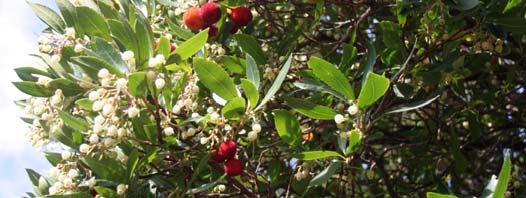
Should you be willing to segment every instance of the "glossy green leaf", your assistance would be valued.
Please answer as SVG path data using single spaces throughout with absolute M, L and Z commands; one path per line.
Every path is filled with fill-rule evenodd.
M 511 172 L 512 167 L 511 166 L 510 154 L 508 150 L 505 154 L 504 161 L 501 168 L 498 178 L 498 182 L 497 182 L 495 190 L 493 194 L 493 198 L 504 198 L 505 196 L 510 178 Z
M 82 88 L 76 83 L 70 80 L 59 78 L 61 79 L 56 79 L 52 80 L 49 84 L 49 87 L 53 90 L 61 89 L 64 96 L 74 96 L 80 94 L 84 92 L 84 89 Z
M 118 194 L 113 190 L 112 189 L 100 186 L 95 186 L 94 188 L 98 195 L 105 197 L 118 197 Z
M 146 76 L 146 72 L 137 72 L 129 75 L 128 80 L 128 90 L 132 96 L 139 97 L 145 96 L 148 90 Z
M 366 42 L 367 52 L 365 59 L 361 62 L 358 74 L 359 76 L 363 75 L 367 75 L 368 72 L 372 71 L 374 66 L 376 62 L 376 57 L 377 55 L 376 50 L 374 46 L 370 41 Z
M 362 139 L 362 134 L 359 130 L 355 129 L 353 130 L 351 130 L 348 138 L 349 140 L 349 142 L 346 151 L 345 149 L 345 154 L 348 155 L 354 152 L 358 147 L 361 143 Z
M 441 194 L 433 192 L 427 192 L 426 194 L 426 198 L 457 198 L 457 197 L 453 195 L 449 195 Z
M 169 22 L 170 31 L 179 38 L 183 40 L 188 40 L 196 35 L 190 31 L 175 24 L 171 22 Z
M 278 75 L 272 85 L 269 89 L 264 97 L 261 101 L 261 103 L 257 106 L 255 110 L 257 110 L 263 107 L 276 93 L 280 88 L 282 84 L 285 79 L 288 72 L 291 66 L 292 58 L 292 53 L 282 67 Z
M 307 151 L 305 152 L 300 153 L 296 154 L 293 154 L 292 157 L 295 158 L 302 160 L 308 161 L 311 160 L 315 160 L 333 157 L 345 158 L 342 155 L 334 151 Z
M 506 13 L 507 12 L 513 8 L 517 7 L 521 2 L 522 4 L 522 0 L 508 0 L 508 2 L 505 7 L 502 13 Z
M 375 103 L 375 102 L 385 94 L 388 89 L 390 84 L 389 79 L 383 76 L 370 72 L 369 72 L 366 77 L 365 82 L 362 86 L 358 100 L 358 107 L 362 109 L 364 109 Z
M 405 104 L 395 107 L 390 110 L 388 110 L 385 114 L 399 113 L 413 110 L 426 106 L 434 101 L 440 97 L 440 95 L 436 95 L 436 96 L 427 99 L 416 101 L 411 103 Z
M 82 7 L 76 7 L 79 25 L 81 26 L 85 33 L 91 36 L 96 36 L 101 37 L 107 40 L 111 39 L 110 35 L 110 31 L 106 22 L 103 16 L 98 13 L 90 8 L 81 6 Z
M 46 152 L 44 154 L 46 158 L 51 165 L 55 166 L 62 161 L 62 159 L 61 154 L 58 153 Z
M 222 56 L 220 60 L 220 63 L 225 66 L 227 70 L 233 73 L 240 74 L 245 74 L 246 72 L 246 63 L 245 59 L 233 56 Z
M 244 93 L 244 94 L 248 100 L 248 105 L 250 110 L 251 109 L 255 108 L 259 100 L 259 93 L 257 89 L 254 84 L 250 81 L 246 79 L 241 79 L 241 85 L 243 89 Z
M 250 35 L 244 34 L 235 34 L 234 37 L 238 44 L 244 52 L 249 54 L 253 57 L 257 64 L 262 65 L 266 63 L 267 59 L 263 51 L 262 50 L 260 45 L 254 37 Z
M 137 38 L 131 27 L 127 22 L 123 22 L 111 19 L 107 21 L 112 34 L 126 49 L 127 50 L 134 52 L 134 55 L 139 55 L 139 47 L 138 43 Z
M 306 116 L 314 119 L 323 120 L 333 120 L 335 115 L 338 113 L 334 111 L 334 110 L 328 107 L 320 105 L 315 104 L 308 101 L 297 98 L 290 97 L 286 97 L 285 100 L 288 106 L 292 108 L 296 111 Z
M 355 98 L 354 94 L 353 89 L 349 81 L 339 69 L 338 69 L 332 64 L 320 58 L 316 57 L 311 57 L 307 64 L 313 70 L 313 74 L 319 79 L 325 83 L 330 87 L 343 95 L 349 100 L 351 100 Z
M 90 55 L 95 56 L 103 60 L 119 71 L 120 72 L 118 73 L 113 73 L 119 75 L 119 73 L 123 74 L 128 72 L 129 71 L 129 67 L 127 63 L 126 63 L 122 60 L 120 52 L 116 49 L 109 43 L 106 41 L 102 39 L 97 37 L 92 42 L 93 53 L 89 53 Z M 113 71 L 108 68 L 108 70 Z
M 78 117 L 72 115 L 66 112 L 62 111 L 59 110 L 59 115 L 66 126 L 67 126 L 77 131 L 86 132 L 89 128 L 90 130 L 90 125 L 85 119 Z
M 208 89 L 227 101 L 238 96 L 236 87 L 233 81 L 229 76 L 224 69 L 214 62 L 208 61 L 202 58 L 194 58 L 194 63 L 195 71 L 200 80 Z
M 245 109 L 245 100 L 241 97 L 236 97 L 229 100 L 222 109 L 221 112 L 224 118 L 225 117 L 227 119 L 237 119 L 242 116 L 244 115 Z
M 50 77 L 52 76 L 45 71 L 32 67 L 19 67 L 21 68 L 16 68 L 15 71 L 19 78 L 24 81 L 32 81 L 34 82 L 38 80 L 38 77 L 34 76 L 36 75 L 40 75 Z
M 126 169 L 122 165 L 120 162 L 115 159 L 104 156 L 103 157 L 97 156 L 86 156 L 80 160 L 87 165 L 95 174 L 96 178 L 102 179 L 119 183 L 126 183 L 128 182 Z
M 199 51 L 205 45 L 208 38 L 208 29 L 205 30 L 200 32 L 177 47 L 177 48 L 170 56 L 178 55 L 181 60 L 185 60 L 187 59 Z
M 312 179 L 311 180 L 309 184 L 309 187 L 312 187 L 321 185 L 327 182 L 331 177 L 333 175 L 337 172 L 336 171 L 340 170 L 341 164 L 342 163 L 338 161 L 334 161 L 330 163 L 328 167 L 323 170 L 319 173 Z
M 461 0 L 463 1 L 459 1 L 457 6 L 462 10 L 469 10 L 475 7 L 480 4 L 480 1 L 476 0 Z
M 157 49 L 156 50 L 158 54 L 162 54 L 165 57 L 169 57 L 170 51 L 170 42 L 166 37 L 162 36 L 159 40 L 157 45 Z
M 402 32 L 400 27 L 399 24 L 389 21 L 383 21 L 379 23 L 379 26 L 382 32 L 382 38 L 383 42 L 388 48 L 399 49 L 404 48 L 402 38 Z
M 68 27 L 75 27 L 76 31 L 77 31 L 77 35 L 81 35 L 77 26 L 77 18 L 76 20 L 77 15 L 76 13 L 75 6 L 68 1 L 70 0 L 56 0 L 57 7 L 58 7 L 65 22 Z
M 247 53 L 246 56 L 246 73 L 247 79 L 251 81 L 255 86 L 257 90 L 259 90 L 260 80 L 260 74 L 259 69 L 257 64 L 250 54 Z
M 151 26 L 146 18 L 140 14 L 137 14 L 137 19 L 135 25 L 135 33 L 137 40 L 137 42 L 139 53 L 140 54 L 136 55 L 137 66 L 142 69 L 146 68 L 149 58 L 153 56 L 153 44 L 154 36 L 152 31 Z
M 87 72 L 94 72 L 89 76 L 94 79 L 98 79 L 97 76 L 97 72 L 102 69 L 104 68 L 108 70 L 111 74 L 114 74 L 118 76 L 122 76 L 124 75 L 121 71 L 121 70 L 117 68 L 113 65 L 99 58 L 92 56 L 77 56 L 79 57 L 74 57 L 70 60 L 78 65 Z
M 60 15 L 59 15 L 54 11 L 50 8 L 41 4 L 36 3 L 28 2 L 29 5 L 36 14 L 40 20 L 41 20 L 54 30 L 59 33 L 64 33 L 64 32 L 66 25 Z
M 300 89 L 307 90 L 319 91 L 321 92 L 328 93 L 339 98 L 343 100 L 345 100 L 345 96 L 335 91 L 331 88 L 321 82 L 318 81 L 310 78 L 304 78 L 304 80 L 300 82 L 294 82 L 294 86 Z
M 289 112 L 285 110 L 275 110 L 273 111 L 274 115 L 274 123 L 277 131 L 282 140 L 292 146 L 294 146 L 300 143 L 301 139 L 301 130 L 299 122 L 296 117 L 296 116 Z
M 41 85 L 34 83 L 36 82 L 30 82 L 27 81 L 23 82 L 13 82 L 16 88 L 25 93 L 32 96 L 39 97 L 49 97 L 53 95 L 54 95 L 54 91 Z

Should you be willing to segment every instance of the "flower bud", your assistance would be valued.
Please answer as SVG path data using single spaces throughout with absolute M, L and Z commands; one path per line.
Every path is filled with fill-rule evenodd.
M 65 36 L 71 39 L 75 38 L 75 36 L 76 32 L 74 28 L 68 27 L 70 28 L 66 28 L 65 31 Z
M 262 128 L 260 124 L 258 123 L 254 124 L 252 126 L 252 131 L 256 132 L 257 133 L 261 132 Z
M 109 78 L 111 74 L 107 69 L 103 68 L 104 69 L 99 70 L 97 74 L 98 77 L 102 79 Z
M 88 144 L 81 144 L 79 148 L 79 151 L 82 153 L 88 153 L 91 148 Z
M 128 186 L 124 184 L 119 184 L 116 188 L 117 190 L 117 194 L 120 195 L 124 195 L 128 187 Z
M 168 127 L 163 130 L 163 131 L 166 136 L 170 136 L 174 135 L 174 129 L 172 127 Z
M 165 86 L 165 80 L 161 78 L 159 78 L 155 80 L 155 84 L 156 88 L 160 90 L 161 89 Z
M 251 142 L 256 140 L 258 136 L 258 132 L 254 131 L 250 131 L 247 135 L 247 137 L 248 141 L 249 141 Z
M 117 79 L 116 83 L 115 81 L 116 88 L 122 91 L 126 90 L 127 89 L 127 85 L 128 81 L 127 80 L 123 78 L 118 78 L 120 79 Z
M 121 54 L 121 58 L 125 61 L 130 61 L 134 60 L 134 52 L 132 51 L 126 51 Z
M 140 111 L 137 107 L 131 106 L 133 107 L 131 107 L 127 110 L 128 114 L 129 117 L 132 118 L 137 117 L 139 115 Z
M 350 115 L 356 115 L 354 114 L 358 113 L 358 109 L 357 105 L 354 104 L 350 106 L 347 110 Z
M 63 152 L 62 150 L 61 157 L 63 160 L 67 160 L 70 159 L 73 155 L 73 153 L 67 150 L 64 150 Z
M 336 124 L 341 124 L 345 121 L 345 117 L 343 115 L 339 114 L 337 114 L 336 116 L 335 114 L 334 120 Z
M 74 52 L 76 53 L 80 53 L 84 51 L 84 46 L 81 44 L 76 44 L 74 48 Z
M 99 142 L 99 136 L 96 134 L 91 134 L 89 138 L 90 145 L 91 144 L 95 144 Z

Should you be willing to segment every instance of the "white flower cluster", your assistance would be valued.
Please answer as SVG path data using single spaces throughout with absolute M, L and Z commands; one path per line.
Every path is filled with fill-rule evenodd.
M 299 166 L 297 171 L 296 174 L 294 174 L 295 179 L 298 180 L 302 180 L 308 177 L 310 173 L 309 170 L 309 169 L 311 165 L 309 163 L 305 162 L 300 166 Z
M 57 166 L 52 168 L 49 173 L 49 178 L 53 183 L 48 190 L 50 195 L 69 194 L 76 192 L 80 184 L 93 188 L 95 186 L 96 182 L 94 177 L 89 178 L 84 180 L 83 176 L 82 176 L 80 171 L 77 166 L 77 162 L 64 162 L 57 164 Z
M 75 53 L 82 53 L 85 48 L 84 46 L 90 41 L 89 37 L 85 36 L 82 38 L 76 38 L 76 32 L 74 28 L 69 27 L 65 29 L 65 33 L 63 34 L 54 33 L 46 34 L 41 35 L 38 40 L 39 47 L 39 51 L 43 53 L 49 54 L 53 54 L 52 61 L 60 60 L 60 55 L 59 55 L 61 51 L 64 47 L 69 46 L 73 47 Z
M 252 126 L 252 130 L 247 134 L 247 139 L 251 142 L 256 140 L 258 136 L 258 135 L 261 131 L 262 130 L 262 126 L 258 123 L 254 123 Z
M 52 132 L 59 130 L 63 127 L 63 121 L 53 121 L 58 118 L 57 110 L 56 112 L 53 107 L 59 107 L 63 98 L 62 92 L 59 88 L 54 95 L 50 99 L 46 98 L 30 98 L 26 100 L 26 105 L 24 109 L 25 113 L 33 119 L 32 127 L 30 125 L 30 130 L 27 135 L 32 145 L 36 148 L 40 148 L 49 142 L 49 135 L 44 129 L 43 124 L 47 128 Z
M 335 123 L 339 125 L 343 124 L 344 122 L 348 120 L 348 118 L 341 114 L 336 114 L 334 118 Z M 359 112 L 359 109 L 357 105 L 356 104 L 352 104 L 352 105 L 348 107 L 347 112 L 350 116 L 355 115 Z
M 225 50 L 221 45 L 217 44 L 210 44 L 206 43 L 205 46 L 205 48 L 209 53 L 208 57 L 219 57 L 225 55 L 226 51 Z
M 195 76 L 190 76 L 186 85 L 181 94 L 179 95 L 178 100 L 172 109 L 172 113 L 176 115 L 180 114 L 182 110 L 189 111 L 190 111 L 197 108 L 198 104 L 195 100 L 199 91 L 199 87 L 197 86 L 198 78 Z M 179 77 L 178 77 L 173 80 L 177 81 Z

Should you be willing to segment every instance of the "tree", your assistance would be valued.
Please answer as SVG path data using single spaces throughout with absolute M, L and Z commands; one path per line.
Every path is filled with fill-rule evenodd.
M 479 0 L 410 1 L 274 0 L 227 0 L 216 2 L 153 0 L 122 0 L 78 1 L 56 0 L 60 14 L 38 3 L 29 3 L 39 18 L 49 26 L 39 39 L 40 51 L 36 56 L 42 60 L 43 67 L 22 67 L 15 70 L 22 81 L 13 83 L 19 90 L 33 97 L 17 102 L 28 115 L 22 119 L 30 125 L 29 139 L 36 148 L 53 142 L 64 146 L 64 150 L 48 150 L 44 153 L 54 168 L 49 176 L 43 176 L 31 170 L 27 171 L 35 187 L 29 196 L 72 197 L 238 197 L 326 197 L 450 197 L 461 196 L 502 197 L 507 196 L 524 197 L 526 193 L 525 154 L 526 149 L 524 92 L 526 27 L 525 4 L 518 0 L 501 1 Z

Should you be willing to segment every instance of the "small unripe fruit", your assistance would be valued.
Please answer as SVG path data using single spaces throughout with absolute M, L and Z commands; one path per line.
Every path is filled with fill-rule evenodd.
M 170 52 L 173 52 L 177 47 L 175 43 L 170 43 Z
M 183 16 L 183 20 L 185 24 L 189 29 L 193 30 L 197 30 L 202 29 L 205 25 L 205 23 L 200 13 L 200 9 L 196 7 L 191 7 L 193 8 L 190 8 L 185 12 Z
M 225 159 L 230 159 L 234 158 L 237 148 L 237 146 L 235 142 L 231 140 L 227 140 L 220 145 L 218 149 L 218 155 L 224 158 Z
M 232 22 L 238 26 L 245 26 L 249 24 L 252 20 L 253 17 L 251 12 L 249 8 L 245 7 L 237 7 L 232 9 L 230 14 L 229 17 Z
M 239 175 L 243 172 L 244 168 L 243 165 L 240 160 L 236 159 L 229 159 L 231 160 L 227 160 L 224 164 L 224 170 L 227 175 L 231 176 L 235 176 Z
M 212 2 L 208 2 L 201 6 L 200 10 L 201 16 L 206 24 L 213 24 L 220 20 L 221 14 L 221 10 L 219 6 L 216 3 Z

